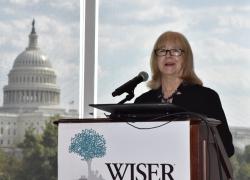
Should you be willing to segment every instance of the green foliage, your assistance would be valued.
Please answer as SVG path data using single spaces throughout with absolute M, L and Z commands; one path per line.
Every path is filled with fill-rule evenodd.
M 243 163 L 238 172 L 238 174 L 237 178 L 240 180 L 249 180 L 250 178 L 250 164 L 248 163 Z
M 39 135 L 34 133 L 34 129 L 28 129 L 26 132 L 24 141 L 18 146 L 23 150 L 22 167 L 17 174 L 17 179 L 22 180 L 28 180 L 26 179 L 33 180 L 57 180 L 57 127 L 53 123 L 54 121 L 59 119 L 59 116 L 52 117 L 46 124 L 45 130 L 44 130 L 43 134 Z
M 15 176 L 17 172 L 21 167 L 20 165 L 20 161 L 11 154 L 5 152 L 0 149 L 0 180 L 12 180 L 16 179 Z
M 18 147 L 22 152 L 22 157 L 18 158 L 12 154 L 0 150 L 0 180 L 56 180 L 57 178 L 57 127 L 52 123 L 56 120 L 61 119 L 58 115 L 51 118 L 46 124 L 43 134 L 36 134 L 33 128 L 30 128 L 26 131 L 24 140 Z
M 250 145 L 249 145 L 245 147 L 245 152 L 244 150 L 243 158 L 245 161 L 245 162 L 249 164 L 250 162 Z
M 250 145 L 247 145 L 242 153 L 239 149 L 236 149 L 236 152 L 234 156 L 230 159 L 234 170 L 234 175 L 235 179 L 240 180 L 249 180 L 250 178 Z
M 233 157 L 232 156 L 230 160 L 233 168 L 234 176 L 235 178 L 236 173 L 237 175 L 240 167 L 240 163 L 238 159 L 236 153 Z

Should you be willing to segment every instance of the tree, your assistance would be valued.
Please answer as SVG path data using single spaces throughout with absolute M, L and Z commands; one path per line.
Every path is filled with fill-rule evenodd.
M 237 179 L 240 180 L 249 180 L 250 178 L 250 164 L 248 163 L 243 163 L 240 168 L 238 172 L 238 174 Z
M 9 152 L 10 153 L 5 152 L 0 149 L 0 180 L 12 180 L 16 179 L 16 176 L 15 176 L 17 172 L 21 167 L 20 164 L 20 160 L 13 155 L 13 154 Z
M 237 148 L 234 155 L 234 156 L 231 157 L 230 160 L 233 170 L 234 177 L 236 180 L 236 177 L 239 171 L 240 165 L 239 159 L 239 155 L 237 153 Z
M 250 178 L 250 145 L 249 145 L 245 147 L 244 151 L 240 151 L 242 150 L 236 148 L 234 156 L 230 159 L 233 167 L 234 173 L 234 178 L 238 180 L 249 180 Z
M 47 122 L 46 127 L 43 133 L 42 138 L 41 144 L 43 145 L 44 149 L 44 161 L 42 165 L 43 170 L 47 177 L 50 177 L 50 180 L 57 180 L 57 172 L 58 168 L 57 163 L 57 154 L 58 136 L 58 131 L 57 126 L 54 125 L 53 122 L 61 118 L 60 117 L 59 115 L 52 117 L 48 123 Z M 43 178 L 47 180 L 49 178 Z
M 26 131 L 24 140 L 19 146 L 22 150 L 23 154 L 22 163 L 22 168 L 17 175 L 17 179 L 22 180 L 27 180 L 25 179 L 34 180 L 57 180 L 57 126 L 53 125 L 53 121 L 59 119 L 59 116 L 54 116 L 47 122 L 43 134 L 35 134 L 33 129 L 31 128 Z
M 250 145 L 248 145 L 245 147 L 244 154 L 242 156 L 242 160 L 243 158 L 245 162 L 249 164 L 250 164 Z
M 92 159 L 95 158 L 99 158 L 103 157 L 106 153 L 106 142 L 103 136 L 103 135 L 98 134 L 95 130 L 91 129 L 86 129 L 81 132 L 82 133 L 75 134 L 75 138 L 71 138 L 71 143 L 69 147 L 69 152 L 71 153 L 75 153 L 81 157 L 82 159 L 80 160 L 86 161 L 88 166 L 88 179 L 91 179 L 92 173 L 91 167 Z

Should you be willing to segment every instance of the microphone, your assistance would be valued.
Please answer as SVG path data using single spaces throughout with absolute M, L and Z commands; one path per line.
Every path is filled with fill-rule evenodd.
M 144 81 L 147 81 L 148 77 L 148 74 L 145 72 L 143 71 L 141 72 L 135 77 L 119 87 L 120 88 L 115 89 L 115 90 L 112 94 L 113 97 L 123 94 L 125 92 L 129 93 L 133 91 L 138 84 Z

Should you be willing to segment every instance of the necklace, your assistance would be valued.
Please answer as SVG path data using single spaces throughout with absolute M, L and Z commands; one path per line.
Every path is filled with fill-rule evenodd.
M 162 102 L 168 103 L 172 103 L 173 99 L 174 96 L 178 93 L 178 89 L 176 89 L 170 96 L 166 98 L 164 96 L 162 92 Z
M 172 103 L 175 96 L 178 95 L 182 94 L 181 90 L 180 92 L 180 86 L 181 88 L 184 84 L 184 82 L 182 82 L 175 90 L 174 88 L 164 91 L 163 87 L 161 90 L 161 94 L 159 95 L 159 99 L 160 98 L 162 103 Z M 169 96 L 165 98 L 164 96 L 164 92 L 170 92 L 169 95 L 170 93 L 170 96 Z M 172 90 L 173 93 L 171 95 L 171 92 Z

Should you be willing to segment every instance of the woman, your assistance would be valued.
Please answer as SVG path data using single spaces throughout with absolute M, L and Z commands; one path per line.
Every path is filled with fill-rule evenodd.
M 232 143 L 232 136 L 229 130 L 226 118 L 218 94 L 214 90 L 202 86 L 202 81 L 197 76 L 194 71 L 192 51 L 188 41 L 181 33 L 168 31 L 159 36 L 155 44 L 151 56 L 151 64 L 152 78 L 148 85 L 151 89 L 151 90 L 143 94 L 136 99 L 134 103 L 171 103 L 183 107 L 189 111 L 199 113 L 211 118 L 213 118 L 223 121 L 217 128 L 229 157 L 234 154 L 234 147 Z

